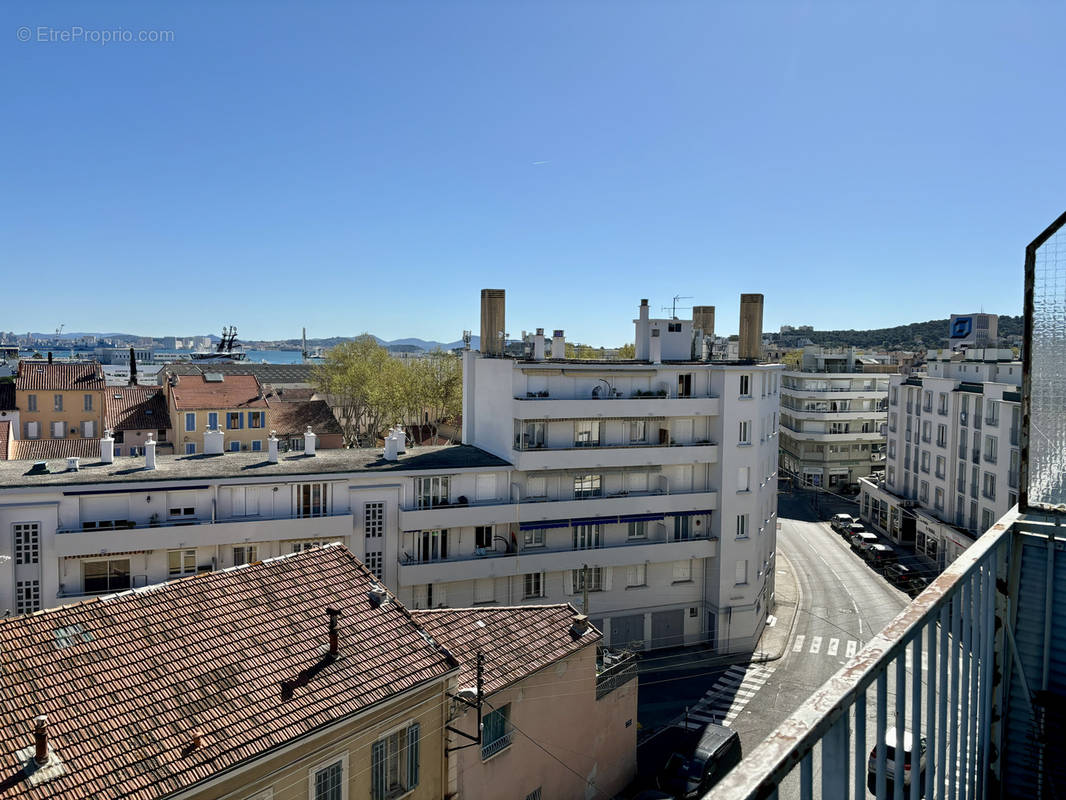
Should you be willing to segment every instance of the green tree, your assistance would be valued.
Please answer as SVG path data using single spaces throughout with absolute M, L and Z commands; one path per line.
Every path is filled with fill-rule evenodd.
M 317 390 L 326 396 L 340 423 L 344 437 L 345 445 L 351 447 L 374 446 L 384 420 L 391 414 L 397 414 L 397 378 L 394 359 L 389 356 L 387 350 L 368 334 L 363 334 L 354 340 L 337 345 L 326 352 L 324 362 L 313 369 L 311 381 Z
M 618 348 L 618 358 L 624 360 L 630 360 L 635 358 L 635 346 L 631 343 L 627 343 Z

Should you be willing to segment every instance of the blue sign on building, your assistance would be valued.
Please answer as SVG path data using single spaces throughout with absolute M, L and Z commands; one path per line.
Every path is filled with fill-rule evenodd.
M 958 317 L 953 320 L 951 327 L 950 338 L 955 339 L 966 338 L 972 333 L 972 317 Z

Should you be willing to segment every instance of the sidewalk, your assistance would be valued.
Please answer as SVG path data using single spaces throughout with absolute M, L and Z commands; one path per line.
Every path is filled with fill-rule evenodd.
M 776 605 L 773 616 L 777 619 L 771 627 L 768 623 L 761 636 L 756 649 L 751 658 L 752 663 L 762 663 L 780 659 L 788 646 L 794 626 L 802 593 L 792 564 L 779 550 L 777 556 L 776 583 L 775 589 Z

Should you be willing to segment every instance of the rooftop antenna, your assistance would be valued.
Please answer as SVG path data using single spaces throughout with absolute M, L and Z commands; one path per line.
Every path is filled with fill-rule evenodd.
M 470 330 L 463 330 L 462 335 L 462 340 L 464 344 L 464 349 L 469 350 L 471 344 L 472 334 Z
M 682 299 L 693 299 L 693 296 L 674 296 L 672 304 L 669 308 L 671 314 L 671 318 L 677 320 L 676 311 L 678 309 L 677 302 Z M 662 309 L 664 311 L 668 310 L 668 307 L 663 306 Z M 689 309 L 692 307 L 681 307 L 682 310 Z

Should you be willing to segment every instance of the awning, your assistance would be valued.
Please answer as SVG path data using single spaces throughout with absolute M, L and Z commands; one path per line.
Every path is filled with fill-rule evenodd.
M 707 515 L 711 514 L 713 510 L 707 509 L 705 510 L 695 510 L 689 511 L 671 512 L 668 516 L 681 517 Z
M 605 516 L 586 518 L 577 518 L 571 519 L 571 524 L 575 526 L 580 525 L 613 524 L 619 521 L 617 514 L 610 516 Z
M 665 514 L 659 513 L 646 513 L 644 514 L 640 514 L 622 515 L 618 517 L 619 522 L 623 522 L 656 521 L 662 520 L 665 518 Z
M 570 519 L 560 519 L 558 520 L 549 520 L 533 521 L 520 524 L 518 529 L 522 531 L 566 527 L 570 527 L 571 523 Z

